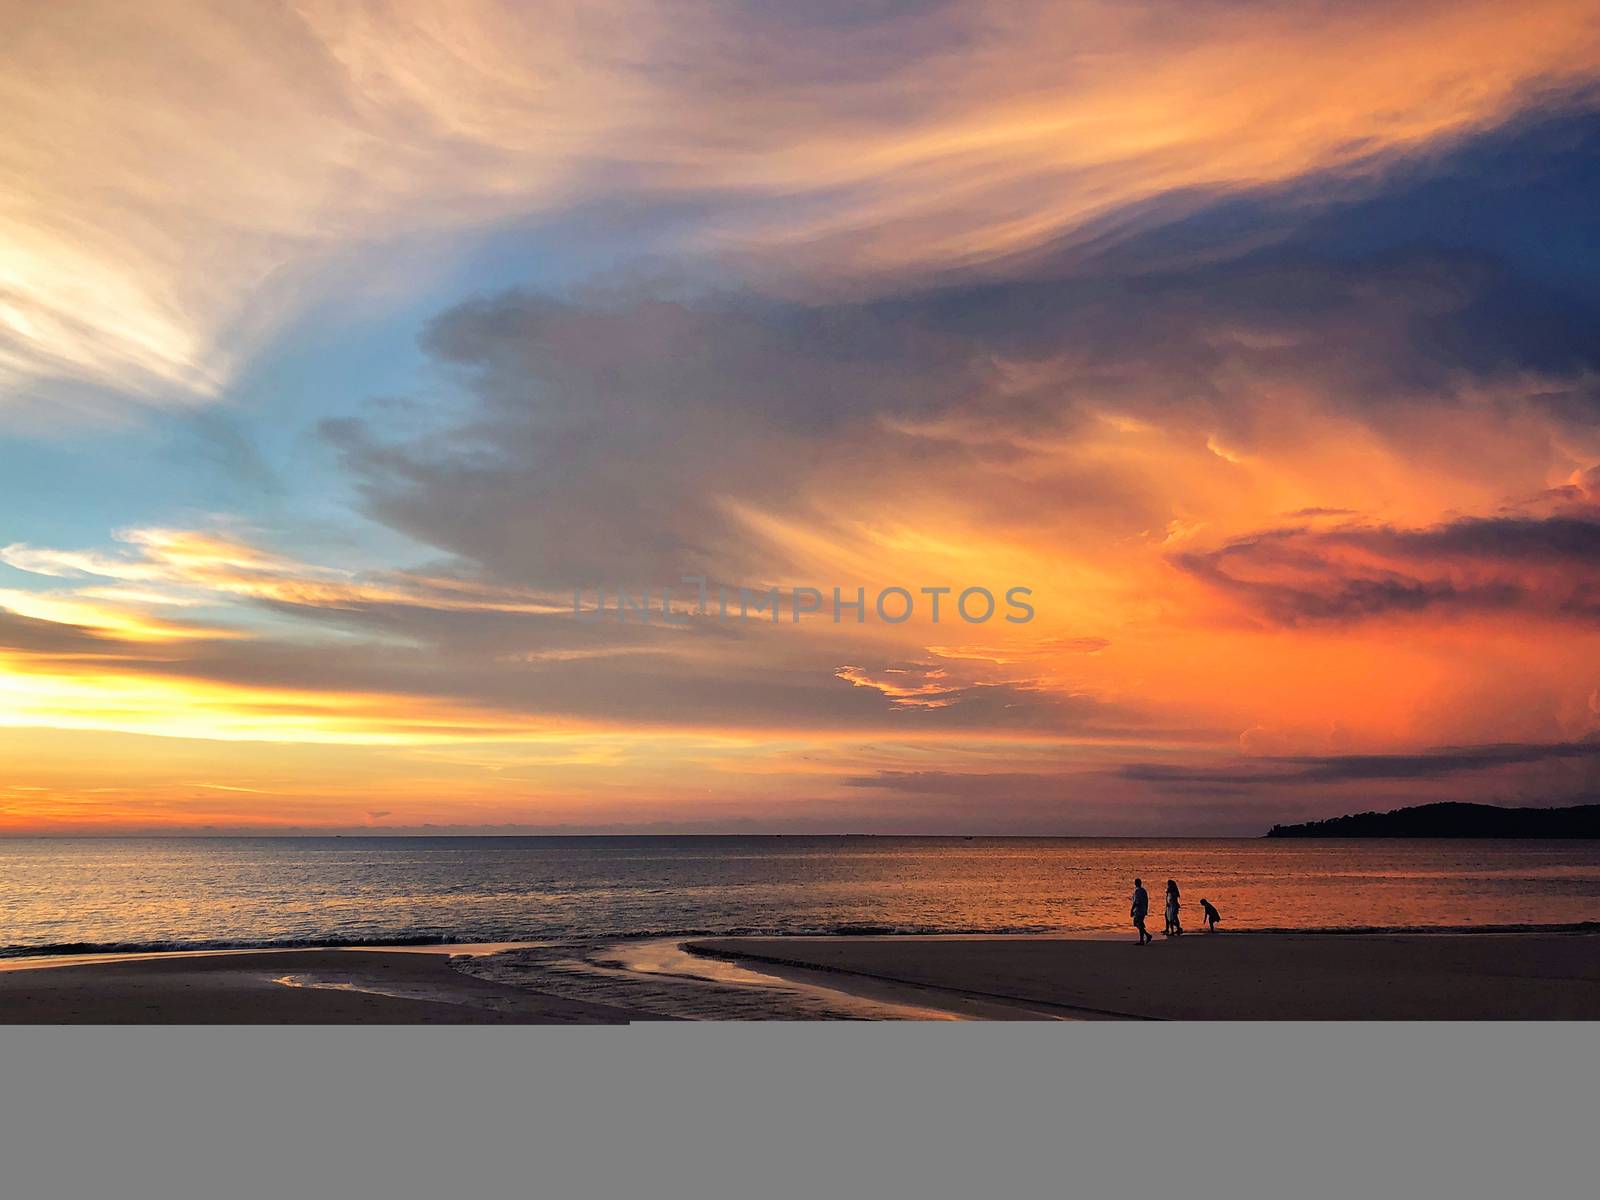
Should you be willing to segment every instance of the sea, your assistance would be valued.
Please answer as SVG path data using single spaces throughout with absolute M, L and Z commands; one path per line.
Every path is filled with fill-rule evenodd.
M 1202 896 L 1220 909 L 1224 931 L 1284 929 L 1389 930 L 1567 926 L 1600 919 L 1600 841 L 1075 839 L 846 836 L 633 837 L 0 838 L 0 957 L 263 947 L 544 942 L 604 943 L 715 934 L 1015 934 L 1128 932 L 1129 897 L 1135 876 L 1146 881 L 1157 926 L 1166 879 L 1180 882 L 1185 925 L 1197 926 Z

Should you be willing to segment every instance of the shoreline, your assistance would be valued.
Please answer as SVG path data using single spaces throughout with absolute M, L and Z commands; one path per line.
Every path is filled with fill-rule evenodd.
M 266 954 L 345 951 L 353 952 L 479 955 L 570 940 L 627 942 L 676 938 L 694 942 L 730 939 L 818 939 L 857 938 L 865 940 L 1123 940 L 1125 927 L 932 930 L 849 925 L 800 931 L 739 929 L 728 931 L 696 929 L 580 934 L 545 934 L 534 937 L 489 941 L 461 941 L 449 937 L 359 941 L 223 941 L 181 944 L 162 941 L 101 943 L 80 942 L 0 947 L 0 972 L 36 966 L 235 954 Z M 1600 934 L 1600 921 L 1450 925 L 1249 926 L 1226 922 L 1217 935 L 1229 937 L 1327 937 Z M 1195 927 L 1185 935 L 1205 934 Z

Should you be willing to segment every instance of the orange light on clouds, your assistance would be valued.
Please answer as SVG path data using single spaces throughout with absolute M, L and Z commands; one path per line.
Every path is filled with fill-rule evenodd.
M 226 6 L 173 2 L 32 7 L 0 50 L 0 167 L 15 184 L 0 211 L 0 411 L 57 448 L 84 429 L 181 426 L 215 416 L 220 457 L 245 414 L 286 444 L 283 493 L 249 487 L 184 450 L 177 469 L 212 481 L 69 545 L 68 528 L 7 512 L 0 544 L 0 830 L 759 825 L 838 829 L 983 819 L 987 777 L 1037 829 L 1070 829 L 1073 804 L 1247 805 L 1237 769 L 1159 790 L 1160 768 L 1593 738 L 1600 729 L 1600 651 L 1585 530 L 1600 520 L 1600 441 L 1588 358 L 1472 351 L 1484 329 L 1466 319 L 1506 280 L 1509 251 L 1409 241 L 1361 263 L 1288 245 L 1298 224 L 1411 179 L 1471 139 L 1600 104 L 1600 19 L 1577 0 L 1336 5 L 973 2 L 865 15 L 843 33 L 773 6 L 337 4 Z M 723 588 L 819 588 L 823 607 L 803 620 L 577 623 L 565 582 L 627 552 L 650 562 L 588 586 L 672 588 L 681 613 L 693 590 L 661 565 L 680 553 Z M 249 369 L 316 358 L 301 325 L 405 319 L 372 345 L 422 345 L 416 379 L 349 383 L 366 344 L 330 372 L 332 400 Z M 430 285 L 526 226 L 543 236 L 529 288 L 495 300 Z M 338 551 L 382 526 L 387 566 L 351 566 Z M 895 625 L 871 610 L 886 586 L 913 593 L 915 618 Z M 977 585 L 997 599 L 993 620 L 962 621 L 956 596 Z M 830 619 L 832 588 L 866 593 L 866 620 Z M 1028 588 L 1033 620 L 1005 621 L 1010 588 Z M 1588 786 L 1561 764 L 1526 790 Z M 85 512 L 123 512 L 85 479 Z M 596 490 L 566 503 L 571 463 Z M 696 525 L 651 524 L 677 502 Z M 937 624 L 923 587 L 948 587 Z M 500 291 L 523 255 L 490 273 Z

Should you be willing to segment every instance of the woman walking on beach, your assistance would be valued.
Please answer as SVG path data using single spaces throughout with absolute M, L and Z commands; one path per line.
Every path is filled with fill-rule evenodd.
M 1165 919 L 1166 923 L 1165 936 L 1181 936 L 1183 932 L 1179 918 L 1180 902 L 1180 891 L 1174 879 L 1168 879 L 1166 889 Z

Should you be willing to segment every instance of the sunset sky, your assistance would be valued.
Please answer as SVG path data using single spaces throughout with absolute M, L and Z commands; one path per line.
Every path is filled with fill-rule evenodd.
M 0 831 L 1259 833 L 1274 822 L 1445 799 L 1548 805 L 1600 800 L 1600 2 L 1319 4 L 848 0 L 807 3 L 66 3 L 0 2 Z M 692 574 L 733 587 L 819 588 L 1030 587 L 1034 621 L 878 620 L 580 622 L 572 589 L 661 587 Z

